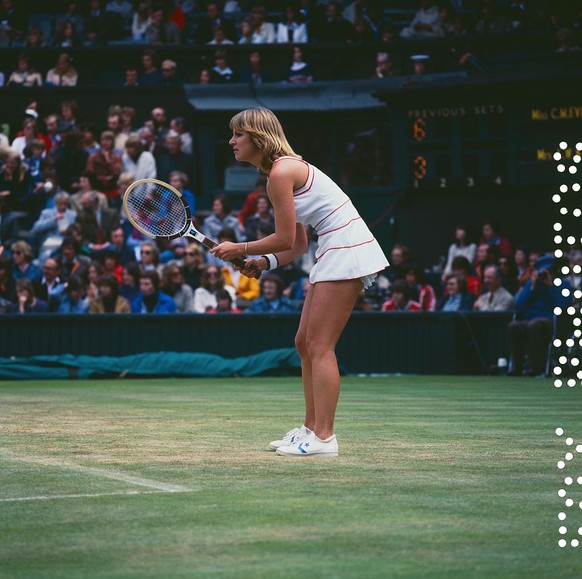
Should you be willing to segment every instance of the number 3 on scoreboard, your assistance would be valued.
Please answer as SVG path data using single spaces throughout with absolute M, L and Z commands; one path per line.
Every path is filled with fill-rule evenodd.
M 417 155 L 413 160 L 413 164 L 414 168 L 413 175 L 417 180 L 421 180 L 425 179 L 427 171 L 427 162 L 425 157 L 421 155 Z

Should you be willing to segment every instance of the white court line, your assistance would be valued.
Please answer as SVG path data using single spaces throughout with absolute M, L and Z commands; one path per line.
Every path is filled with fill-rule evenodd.
M 158 494 L 168 492 L 166 491 L 161 491 L 153 490 L 151 491 L 125 491 L 105 493 L 79 494 L 51 495 L 44 495 L 25 497 L 4 498 L 0 498 L 0 503 L 11 502 L 32 501 L 36 501 L 58 499 L 83 498 L 90 498 L 112 496 L 132 496 L 148 494 Z
M 16 453 L 6 450 L 0 449 L 0 458 L 52 467 L 56 467 L 85 474 L 97 476 L 145 487 L 168 493 L 183 492 L 188 492 L 192 490 L 179 485 L 169 484 L 149 479 L 128 475 L 121 472 L 92 467 L 88 467 L 47 457 L 41 457 Z

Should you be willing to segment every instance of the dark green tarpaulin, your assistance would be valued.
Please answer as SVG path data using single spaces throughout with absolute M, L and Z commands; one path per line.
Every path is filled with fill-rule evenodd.
M 298 373 L 301 366 L 299 356 L 294 348 L 286 348 L 267 351 L 249 356 L 230 359 L 211 354 L 201 353 L 155 352 L 119 357 L 102 357 L 65 355 L 55 356 L 36 356 L 28 358 L 0 358 L 0 379 L 22 380 L 81 379 L 111 377 L 109 378 L 139 376 L 211 377 L 252 376 Z

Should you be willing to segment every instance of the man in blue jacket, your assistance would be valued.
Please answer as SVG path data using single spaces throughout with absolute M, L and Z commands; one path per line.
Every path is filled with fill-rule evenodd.
M 569 283 L 564 279 L 559 287 L 554 284 L 556 262 L 552 256 L 542 256 L 535 263 L 535 269 L 530 278 L 516 296 L 516 319 L 509 324 L 508 335 L 512 365 L 511 375 L 521 376 L 525 371 L 528 376 L 538 376 L 545 373 L 549 343 L 552 338 L 554 323 L 554 309 L 559 306 L 563 311 L 571 303 L 571 292 L 566 297 L 562 293 L 564 289 L 570 289 Z M 524 368 L 524 359 L 527 351 L 528 357 L 528 368 Z
M 159 276 L 156 271 L 148 270 L 142 273 L 140 280 L 140 293 L 136 299 L 131 304 L 132 313 L 176 313 L 176 305 L 172 297 L 160 291 L 160 281 Z

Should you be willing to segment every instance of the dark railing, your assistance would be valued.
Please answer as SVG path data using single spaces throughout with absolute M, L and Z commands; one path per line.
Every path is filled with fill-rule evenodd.
M 295 314 L 183 315 L 27 315 L 6 315 L 1 317 L 0 358 L 66 354 L 98 356 L 119 356 L 160 351 L 213 353 L 228 358 L 244 356 L 271 349 L 293 347 L 299 316 Z M 342 369 L 348 373 L 483 374 L 493 372 L 499 357 L 507 357 L 506 328 L 511 318 L 511 313 L 391 313 L 387 314 L 355 312 L 352 317 L 338 345 L 337 352 Z

